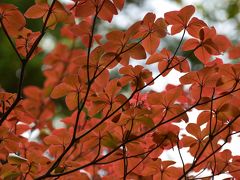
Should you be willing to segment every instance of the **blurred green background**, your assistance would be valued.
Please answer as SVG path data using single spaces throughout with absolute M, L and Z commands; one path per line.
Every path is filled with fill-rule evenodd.
M 20 63 L 10 44 L 7 39 L 2 30 L 0 30 L 0 87 L 4 88 L 6 91 L 15 92 L 18 85 L 18 78 L 20 69 Z M 25 78 L 24 82 L 25 86 L 27 84 L 41 85 L 43 81 L 43 78 L 41 70 L 41 59 L 43 58 L 43 54 L 41 54 L 38 56 L 32 61 L 28 64 Z M 25 12 L 33 3 L 34 5 L 34 0 L 1 0 L 0 4 L 7 3 L 13 4 L 15 5 L 19 8 L 21 12 Z M 41 27 L 41 21 L 31 20 L 27 22 L 27 27 L 28 27 L 34 31 L 38 31 Z

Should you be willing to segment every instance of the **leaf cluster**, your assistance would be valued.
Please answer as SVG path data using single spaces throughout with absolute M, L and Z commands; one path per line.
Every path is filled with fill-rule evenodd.
M 19 84 L 16 93 L 12 93 L 0 90 L 0 178 L 5 179 L 144 179 L 196 179 L 203 175 L 207 178 L 212 178 L 217 175 L 226 174 L 237 179 L 240 177 L 239 170 L 239 156 L 233 154 L 230 149 L 223 149 L 227 143 L 231 143 L 233 135 L 239 134 L 240 98 L 240 64 L 225 64 L 218 56 L 226 51 L 231 59 L 239 56 L 239 47 L 233 46 L 226 36 L 218 34 L 214 27 L 209 27 L 204 21 L 192 16 L 195 11 L 194 6 L 189 5 L 177 11 L 166 12 L 163 18 L 157 18 L 154 13 L 147 13 L 143 19 L 135 23 L 125 31 L 116 29 L 104 35 L 95 33 L 96 21 L 109 21 L 124 8 L 124 0 L 74 0 L 72 5 L 64 5 L 60 1 L 54 0 L 50 3 L 44 0 L 37 0 L 23 15 L 14 4 L 0 4 L 0 18 L 1 28 L 8 40 L 14 52 L 21 67 Z M 44 68 L 43 73 L 45 80 L 42 87 L 30 86 L 24 86 L 25 69 L 42 51 L 39 44 L 47 31 L 56 31 L 56 25 L 61 24 L 61 35 L 69 39 L 71 46 L 59 42 L 53 51 L 48 53 L 43 60 Z M 158 78 L 167 76 L 173 69 L 185 74 L 179 79 L 180 86 L 168 85 L 163 92 L 143 91 L 154 83 Z M 53 122 L 58 116 L 56 99 L 63 99 L 70 114 L 66 117 L 59 117 L 64 126 L 56 129 Z M 173 52 L 159 45 L 161 40 L 167 36 L 171 37 L 182 32 L 182 36 Z M 191 71 L 188 59 L 194 54 L 205 66 L 199 71 Z M 143 60 L 147 64 L 153 64 L 158 66 L 159 74 L 153 78 L 152 70 L 142 65 L 130 65 L 129 60 L 138 62 Z M 42 19 L 42 28 L 35 32 L 27 28 L 27 19 Z M 177 160 L 163 160 L 162 155 L 175 149 L 181 161 L 181 166 L 176 166 Z M 195 121 L 189 121 L 188 113 L 197 108 L 200 112 Z M 120 66 L 117 77 L 112 77 L 110 71 Z M 188 161 L 183 155 L 184 149 L 188 151 L 192 161 Z M 129 96 L 122 92 L 125 86 L 130 86 Z M 182 51 L 187 51 L 186 55 L 179 55 Z M 211 172 L 209 176 L 204 174 L 207 170 Z M 184 41 L 186 33 L 190 38 Z M 182 129 L 180 124 L 184 124 L 186 128 Z M 32 134 L 37 134 L 33 141 Z M 30 137 L 23 136 L 27 132 Z

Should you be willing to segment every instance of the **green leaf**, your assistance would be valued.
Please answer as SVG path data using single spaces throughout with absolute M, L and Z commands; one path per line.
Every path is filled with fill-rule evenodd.
M 151 118 L 144 116 L 142 116 L 136 119 L 137 120 L 141 123 L 142 123 L 151 128 L 152 126 L 153 128 L 154 124 Z
M 28 161 L 27 160 L 27 159 L 21 157 L 16 155 L 10 155 L 8 158 L 8 162 L 11 164 L 20 164 Z
M 118 146 L 118 142 L 119 142 L 118 138 L 109 133 L 105 136 L 104 136 L 101 142 L 101 144 L 105 146 L 110 148 L 114 148 Z

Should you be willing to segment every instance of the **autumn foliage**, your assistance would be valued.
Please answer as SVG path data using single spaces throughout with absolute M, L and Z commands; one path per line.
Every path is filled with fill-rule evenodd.
M 184 7 L 180 10 L 168 12 L 161 19 L 152 13 L 146 14 L 144 18 L 125 30 L 116 29 L 106 34 L 100 34 L 96 33 L 97 22 L 111 22 L 113 17 L 123 9 L 124 0 L 73 0 L 72 4 L 63 4 L 59 1 L 54 0 L 50 3 L 44 0 L 38 0 L 25 12 L 21 12 L 14 4 L 0 4 L 0 18 L 1 28 L 19 59 L 9 59 L 9 63 L 13 61 L 19 61 L 21 68 L 18 90 L 11 92 L 0 90 L 0 179 L 107 179 L 152 179 L 156 180 L 209 178 L 224 174 L 236 179 L 240 179 L 240 155 L 234 155 L 230 149 L 223 149 L 225 145 L 232 142 L 232 136 L 240 133 L 240 84 L 240 64 L 225 64 L 219 56 L 227 52 L 229 58 L 239 58 L 240 46 L 232 44 L 226 36 L 218 34 L 215 28 L 207 25 L 204 21 L 194 17 L 195 8 L 191 5 Z M 59 41 L 54 50 L 44 56 L 43 60 L 45 81 L 43 87 L 29 86 L 24 86 L 24 75 L 28 64 L 42 51 L 38 45 L 47 32 L 55 31 L 60 28 L 60 34 L 71 43 L 65 44 Z M 183 73 L 178 86 L 168 84 L 163 92 L 145 91 L 150 86 L 161 76 L 165 77 L 174 69 Z M 166 36 L 170 37 L 180 33 L 181 38 L 173 51 L 159 44 Z M 158 67 L 159 74 L 153 78 L 152 70 L 143 65 L 130 65 L 129 61 L 142 61 L 147 65 L 152 64 Z M 42 19 L 42 28 L 35 32 L 28 28 L 27 19 L 37 20 Z M 190 66 L 189 59 L 194 56 L 205 66 L 197 71 L 192 71 Z M 61 102 L 71 115 L 65 116 L 58 116 Z M 193 121 L 189 121 L 189 113 L 195 109 L 201 113 Z M 162 159 L 162 154 L 174 151 L 176 159 Z M 60 128 L 53 125 L 55 121 L 61 122 L 65 125 Z M 112 70 L 118 71 L 118 77 L 112 77 Z M 32 133 L 36 135 L 35 139 L 30 138 Z M 122 91 L 129 86 L 129 92 Z M 182 153 L 188 153 L 188 159 Z M 28 137 L 24 136 L 28 131 Z

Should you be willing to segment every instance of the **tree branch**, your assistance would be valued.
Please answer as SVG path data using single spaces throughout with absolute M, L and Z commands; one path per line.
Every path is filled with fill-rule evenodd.
M 42 28 L 41 33 L 37 39 L 35 41 L 32 46 L 30 50 L 27 54 L 25 59 L 22 59 L 16 48 L 8 34 L 6 30 L 3 25 L 3 29 L 6 35 L 14 50 L 17 54 L 22 64 L 21 68 L 19 84 L 18 89 L 17 97 L 13 103 L 9 108 L 2 116 L 0 120 L 0 127 L 7 118 L 8 116 L 17 105 L 22 98 L 22 93 L 24 77 L 26 66 L 26 65 L 31 57 L 45 33 L 47 28 L 46 26 L 50 16 L 52 12 L 53 7 L 57 0 L 53 0 L 48 12 L 44 23 Z M 3 24 L 2 21 L 1 24 Z

